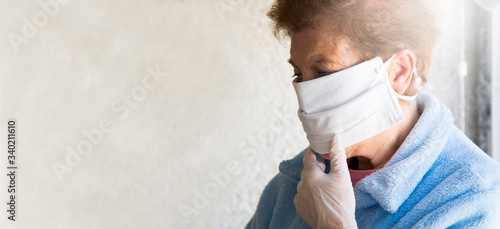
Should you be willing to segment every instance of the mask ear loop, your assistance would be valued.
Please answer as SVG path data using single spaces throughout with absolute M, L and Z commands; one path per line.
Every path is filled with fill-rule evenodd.
M 412 101 L 416 99 L 418 95 L 418 94 L 412 96 L 400 95 L 398 94 L 394 91 L 393 91 L 397 98 L 405 101 Z
M 390 64 L 392 60 L 395 56 L 397 54 L 395 54 L 392 56 L 384 63 L 379 67 L 376 70 L 377 73 L 380 73 L 384 71 L 387 71 L 387 69 Z
M 422 89 L 422 80 L 420 76 L 418 75 L 416 67 L 415 66 L 412 75 L 412 77 L 416 77 L 415 80 L 418 86 L 417 89 L 418 90 L 417 94 L 412 96 L 400 95 L 395 92 L 397 98 L 406 101 L 412 101 L 416 99 L 419 93 Z
M 418 95 L 418 92 L 416 95 L 412 96 L 400 95 L 393 90 L 391 90 L 397 98 L 406 101 L 411 101 L 415 100 Z M 382 66 L 377 69 L 376 72 L 379 73 L 383 70 L 387 71 L 387 69 L 390 64 L 392 60 L 395 56 L 397 54 L 395 54 L 385 62 Z M 416 68 L 414 68 L 414 74 L 412 74 L 412 78 L 415 74 L 416 76 Z M 421 81 L 420 77 L 417 76 L 420 81 Z
M 418 92 L 419 92 L 425 89 L 432 90 L 432 87 L 430 83 L 428 82 L 426 82 L 424 86 L 423 84 L 422 79 L 418 74 L 416 67 L 414 70 L 414 77 L 416 77 L 416 84 L 418 85 L 417 88 Z

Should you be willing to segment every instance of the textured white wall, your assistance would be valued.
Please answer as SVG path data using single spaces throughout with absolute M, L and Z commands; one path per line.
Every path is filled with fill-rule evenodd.
M 308 145 L 295 112 L 298 107 L 291 83 L 292 69 L 287 65 L 288 47 L 273 38 L 266 15 L 272 0 L 232 0 L 176 1 L 156 0 L 73 1 L 48 8 L 53 11 L 43 22 L 43 7 L 36 1 L 14 1 L 0 0 L 0 50 L 0 129 L 5 130 L 8 118 L 15 118 L 18 123 L 18 191 L 17 222 L 6 221 L 5 209 L 0 217 L 2 228 L 242 228 L 252 215 L 264 186 L 277 173 L 279 162 L 292 157 Z M 457 27 L 451 18 L 448 22 L 445 36 L 436 50 L 431 82 L 435 93 L 458 114 L 456 98 L 458 55 Z M 1 203 L 7 201 L 7 176 L 0 176 Z M 34 16 L 39 21 L 35 31 L 30 31 L 24 18 L 31 22 Z M 12 45 L 12 36 L 23 36 L 23 27 L 27 35 L 21 43 Z M 102 122 L 111 126 L 107 133 L 95 134 Z M 160 71 L 163 78 L 157 81 L 148 72 Z M 0 164 L 6 164 L 6 152 L 1 150 Z M 88 143 L 86 132 L 93 132 L 94 143 Z M 86 155 L 78 156 L 70 150 L 79 148 Z M 54 165 L 68 169 L 57 175 Z M 450 7 L 451 17 L 457 17 L 455 9 Z M 5 149 L 5 140 L 0 142 L 0 148 Z M 0 136 L 7 138 L 4 130 Z

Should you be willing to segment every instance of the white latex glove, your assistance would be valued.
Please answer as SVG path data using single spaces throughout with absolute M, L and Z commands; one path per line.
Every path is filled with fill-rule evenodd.
M 294 202 L 297 212 L 306 223 L 314 229 L 335 228 L 357 228 L 355 217 L 355 200 L 354 193 L 347 165 L 345 150 L 342 146 L 338 135 L 334 135 L 330 149 L 331 167 L 329 174 L 324 173 L 325 168 L 325 164 L 317 161 L 314 152 L 309 148 L 304 151 L 304 169 L 302 170 L 301 179 L 297 186 L 297 194 L 294 199 Z

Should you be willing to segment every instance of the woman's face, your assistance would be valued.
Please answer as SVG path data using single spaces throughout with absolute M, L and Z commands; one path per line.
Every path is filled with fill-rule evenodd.
M 325 26 L 317 28 L 304 28 L 291 34 L 290 63 L 294 69 L 294 74 L 299 74 L 299 80 L 303 82 L 327 75 L 356 65 L 364 61 L 361 52 L 350 46 L 348 39 L 335 37 L 333 33 Z M 383 143 L 386 134 L 382 133 L 366 140 L 362 142 L 346 148 L 346 152 L 347 158 L 358 156 L 364 156 L 359 153 L 367 150 L 366 149 L 374 150 Z M 329 160 L 328 155 L 321 155 Z

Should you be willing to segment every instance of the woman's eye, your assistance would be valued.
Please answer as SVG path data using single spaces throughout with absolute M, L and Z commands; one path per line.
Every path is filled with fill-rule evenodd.
M 291 77 L 293 78 L 298 77 L 298 78 L 302 77 L 302 74 L 295 74 Z

